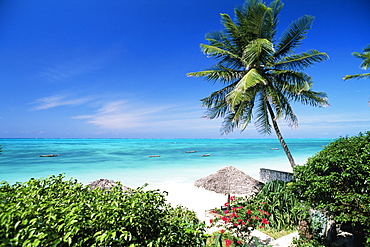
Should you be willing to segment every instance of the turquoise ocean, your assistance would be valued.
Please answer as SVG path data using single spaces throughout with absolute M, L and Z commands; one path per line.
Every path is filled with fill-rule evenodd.
M 117 180 L 128 186 L 133 188 L 141 186 L 147 183 L 154 186 L 165 182 L 180 183 L 192 183 L 197 179 L 208 175 L 225 166 L 233 166 L 258 179 L 260 168 L 266 168 L 285 171 L 291 171 L 289 163 L 277 139 L 0 139 L 2 150 L 0 157 L 0 181 L 4 180 L 12 184 L 16 182 L 25 182 L 31 178 L 39 178 L 64 173 L 67 180 L 72 177 L 85 184 L 100 178 Z M 303 164 L 312 156 L 333 140 L 329 139 L 287 139 L 286 141 L 297 164 Z M 46 154 L 60 154 L 56 157 L 39 157 Z M 187 151 L 197 151 L 188 154 Z M 153 155 L 158 157 L 148 157 Z

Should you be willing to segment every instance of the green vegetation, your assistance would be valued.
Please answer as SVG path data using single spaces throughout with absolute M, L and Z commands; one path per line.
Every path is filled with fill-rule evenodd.
M 122 187 L 118 186 L 108 191 L 99 189 L 91 190 L 75 180 L 63 181 L 63 175 L 41 179 L 32 179 L 25 183 L 17 183 L 11 186 L 3 181 L 0 185 L 0 246 L 131 246 L 203 246 L 205 240 L 204 229 L 204 224 L 199 223 L 194 213 L 182 207 L 174 208 L 165 203 L 165 194 L 158 191 L 145 191 L 141 188 L 127 192 L 122 191 Z
M 298 126 L 298 120 L 292 109 L 290 102 L 298 102 L 305 105 L 318 106 L 328 106 L 325 93 L 311 91 L 313 82 L 311 77 L 302 71 L 316 63 L 328 59 L 327 54 L 315 50 L 294 54 L 294 50 L 300 46 L 312 24 L 314 17 L 305 15 L 294 21 L 283 33 L 280 39 L 276 38 L 277 31 L 278 15 L 284 4 L 279 0 L 272 1 L 268 7 L 260 0 L 248 0 L 241 8 L 235 8 L 235 18 L 234 22 L 228 14 L 221 14 L 224 30 L 207 33 L 206 40 L 210 43 L 201 45 L 202 51 L 208 56 L 218 61 L 214 66 L 203 71 L 188 73 L 188 76 L 203 77 L 209 81 L 222 83 L 223 87 L 202 100 L 204 106 L 208 108 L 207 117 L 212 119 L 220 117 L 224 118 L 222 129 L 224 133 L 228 133 L 237 128 L 244 130 L 254 117 L 257 130 L 263 134 L 271 134 L 273 127 L 292 167 L 296 164 L 286 144 L 277 124 L 277 119 L 282 118 L 293 127 Z
M 304 211 L 298 197 L 293 194 L 291 188 L 290 184 L 279 180 L 276 180 L 265 184 L 261 191 L 255 196 L 249 199 L 244 200 L 241 204 L 259 205 L 261 209 L 270 213 L 269 220 L 269 227 L 275 229 L 276 231 L 289 230 L 296 229 L 299 223 L 299 221 Z
M 370 213 L 370 131 L 351 137 L 342 137 L 331 143 L 324 149 L 309 159 L 305 165 L 295 167 L 294 172 L 296 179 L 294 186 L 294 190 L 306 204 L 316 209 L 322 210 L 328 214 L 334 216 L 334 220 L 338 223 L 350 223 L 353 227 L 355 236 L 356 246 L 365 246 L 364 241 L 370 245 L 370 229 L 369 225 Z
M 264 185 L 261 191 L 253 197 L 231 197 L 231 201 L 229 206 L 230 210 L 223 211 L 221 210 L 214 210 L 214 213 L 218 213 L 217 217 L 211 220 L 211 226 L 219 226 L 222 230 L 214 234 L 213 245 L 208 246 L 219 246 L 219 244 L 228 240 L 231 246 L 248 246 L 253 239 L 250 237 L 250 233 L 254 228 L 262 231 L 276 239 L 293 232 L 297 230 L 300 221 L 307 211 L 302 205 L 297 196 L 292 193 L 291 183 L 287 183 L 282 181 L 273 181 Z
M 359 59 L 363 60 L 363 61 L 360 66 L 360 68 L 366 70 L 369 68 L 370 68 L 370 43 L 368 46 L 363 49 L 363 53 L 355 52 L 352 53 L 352 55 Z M 370 73 L 363 73 L 365 74 L 347 75 L 343 78 L 344 80 L 353 79 L 358 79 L 365 78 L 370 79 Z

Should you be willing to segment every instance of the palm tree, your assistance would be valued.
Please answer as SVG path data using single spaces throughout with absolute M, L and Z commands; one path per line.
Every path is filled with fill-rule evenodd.
M 280 131 L 277 120 L 282 117 L 292 127 L 298 126 L 298 120 L 289 102 L 297 102 L 313 106 L 324 106 L 328 105 L 325 93 L 312 91 L 312 78 L 301 70 L 311 66 L 316 62 L 320 62 L 329 59 L 327 55 L 316 50 L 293 54 L 294 49 L 298 47 L 311 27 L 314 18 L 310 16 L 304 16 L 294 21 L 282 35 L 279 42 L 275 43 L 277 30 L 278 15 L 283 6 L 281 0 L 275 0 L 268 7 L 260 0 L 247 0 L 244 5 L 239 8 L 235 8 L 235 22 L 226 14 L 221 14 L 224 30 L 211 32 L 206 35 L 209 44 L 201 44 L 202 51 L 209 57 L 216 59 L 217 63 L 209 69 L 197 72 L 188 73 L 187 76 L 202 77 L 209 81 L 222 83 L 222 88 L 201 100 L 203 105 L 207 108 L 206 117 L 212 119 L 220 117 L 224 118 L 222 129 L 224 135 L 238 128 L 244 130 L 253 118 L 257 130 L 263 134 L 270 134 L 273 128 L 285 152 L 292 167 L 296 164 Z
M 370 43 L 368 46 L 363 49 L 363 53 L 354 52 L 351 54 L 357 58 L 362 59 L 363 61 L 360 66 L 360 68 L 365 70 L 369 68 L 370 68 Z M 344 80 L 353 79 L 370 78 L 370 73 L 363 73 L 365 74 L 347 75 L 343 78 Z

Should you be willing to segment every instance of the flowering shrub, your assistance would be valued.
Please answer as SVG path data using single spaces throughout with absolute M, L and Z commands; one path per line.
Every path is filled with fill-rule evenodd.
M 238 199 L 234 197 L 230 197 L 231 202 L 229 206 L 228 202 L 224 205 L 230 209 L 226 210 L 212 210 L 215 215 L 214 219 L 210 219 L 211 227 L 214 226 L 221 228 L 220 234 L 229 233 L 235 236 L 234 245 L 238 247 L 250 242 L 250 232 L 257 228 L 262 228 L 269 223 L 267 218 L 270 214 L 260 208 L 256 209 L 250 208 L 243 206 L 238 206 Z M 232 245 L 233 241 L 229 239 L 225 239 L 225 244 L 227 247 Z

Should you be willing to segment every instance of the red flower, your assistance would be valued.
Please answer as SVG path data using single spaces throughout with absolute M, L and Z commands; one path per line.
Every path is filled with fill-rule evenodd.
M 235 227 L 236 226 L 240 225 L 238 223 L 234 223 Z
M 227 210 L 224 210 L 226 211 L 223 213 L 227 214 L 231 211 Z
M 266 202 L 261 202 L 262 204 L 266 204 Z
M 226 247 L 229 247 L 232 243 L 232 241 L 228 239 L 225 240 Z
M 243 242 L 239 240 L 239 241 L 236 242 L 239 244 L 241 244 Z
M 235 200 L 235 196 L 231 196 L 230 199 L 230 201 L 234 201 Z
M 243 225 L 247 224 L 243 221 L 242 224 Z
M 247 211 L 247 214 L 251 214 L 251 210 L 249 208 Z
M 226 231 L 223 229 L 219 232 L 222 234 Z
M 227 207 L 228 205 L 229 207 L 229 202 L 228 204 L 227 202 L 223 205 Z
M 240 222 L 243 220 L 239 219 L 236 221 Z
M 210 223 L 212 224 L 213 223 L 213 219 L 210 219 Z
M 262 218 L 262 224 L 269 224 L 268 220 L 266 218 Z
M 260 226 L 260 228 L 264 228 L 264 226 Z

